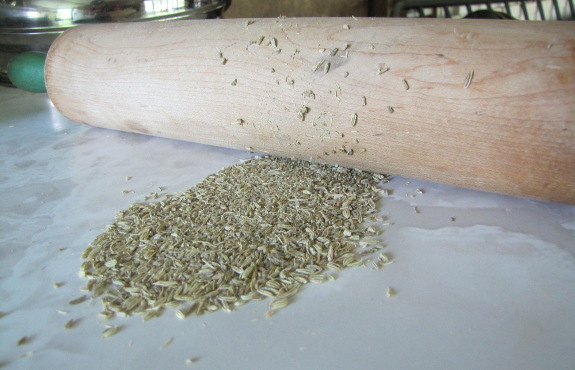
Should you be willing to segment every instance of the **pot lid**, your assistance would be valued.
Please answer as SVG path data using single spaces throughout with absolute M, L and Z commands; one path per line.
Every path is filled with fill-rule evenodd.
M 0 30 L 11 32 L 49 32 L 58 31 L 81 24 L 92 23 L 156 20 L 187 18 L 205 18 L 205 13 L 212 12 L 223 8 L 227 1 L 223 0 L 55 0 L 0 0 Z

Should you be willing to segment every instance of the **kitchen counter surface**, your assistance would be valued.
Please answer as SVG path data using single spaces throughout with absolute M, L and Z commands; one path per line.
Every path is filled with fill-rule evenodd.
M 220 312 L 179 320 L 168 310 L 162 317 L 143 323 L 140 317 L 118 317 L 108 322 L 97 316 L 101 306 L 97 298 L 75 306 L 67 303 L 82 294 L 83 279 L 78 275 L 83 249 L 114 220 L 115 213 L 164 186 L 167 194 L 187 189 L 208 175 L 251 156 L 246 152 L 89 127 L 70 122 L 57 112 L 44 93 L 36 95 L 0 86 L 0 312 L 0 364 L 9 369 L 393 369 L 575 369 L 575 207 L 490 194 L 396 177 L 384 186 L 390 193 L 380 201 L 381 215 L 387 218 L 382 239 L 396 262 L 379 270 L 361 267 L 341 270 L 336 281 L 306 286 L 291 305 L 266 319 L 268 301 L 252 302 L 231 313 Z M 120 325 L 125 328 L 113 337 L 101 339 L 105 325 Z M 69 319 L 80 319 L 76 328 L 63 328 Z M 386 297 L 388 286 L 398 294 Z M 16 345 L 23 336 L 30 338 L 25 344 Z

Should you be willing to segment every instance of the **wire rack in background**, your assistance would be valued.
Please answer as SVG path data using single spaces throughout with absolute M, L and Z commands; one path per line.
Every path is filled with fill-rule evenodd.
M 489 11 L 492 15 L 498 14 L 505 18 L 509 18 L 520 20 L 575 20 L 575 15 L 574 0 L 478 0 L 405 0 L 396 2 L 393 8 L 392 17 L 400 17 L 419 18 L 423 17 L 432 18 L 463 18 L 473 13 Z

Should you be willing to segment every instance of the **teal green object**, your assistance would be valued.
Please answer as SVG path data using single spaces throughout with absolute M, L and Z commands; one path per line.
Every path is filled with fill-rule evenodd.
M 44 77 L 44 68 L 46 57 L 46 53 L 36 52 L 24 52 L 13 57 L 10 61 L 7 68 L 8 76 L 12 84 L 21 89 L 26 91 L 39 93 L 46 92 L 46 87 Z

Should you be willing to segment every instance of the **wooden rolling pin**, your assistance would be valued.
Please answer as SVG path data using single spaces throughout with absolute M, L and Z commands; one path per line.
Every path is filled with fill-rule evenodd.
M 76 27 L 66 32 L 55 41 L 48 55 L 45 68 L 46 88 L 55 106 L 71 120 L 90 125 L 340 165 L 510 195 L 575 204 L 575 22 L 535 22 L 475 20 L 300 18 L 294 19 L 215 20 L 111 24 Z

